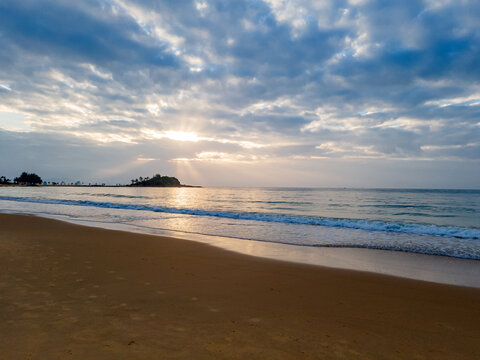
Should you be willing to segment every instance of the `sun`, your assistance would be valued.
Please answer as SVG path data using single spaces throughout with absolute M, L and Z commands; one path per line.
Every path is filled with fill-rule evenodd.
M 197 134 L 193 132 L 175 131 L 167 131 L 164 133 L 164 137 L 170 139 L 180 141 L 191 141 L 195 142 L 200 140 Z
M 161 139 L 168 139 L 177 141 L 190 142 L 196 142 L 204 139 L 194 132 L 179 131 L 173 130 L 164 131 L 160 132 L 155 130 L 149 129 L 143 129 L 142 131 L 148 138 Z

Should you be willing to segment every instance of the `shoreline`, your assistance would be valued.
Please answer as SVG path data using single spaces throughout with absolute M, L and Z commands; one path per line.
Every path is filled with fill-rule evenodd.
M 409 252 L 368 248 L 338 247 L 322 247 L 306 246 L 226 237 L 150 228 L 118 223 L 97 222 L 75 219 L 60 215 L 54 216 L 42 214 L 19 213 L 11 212 L 15 214 L 40 217 L 95 228 L 172 238 L 203 243 L 225 250 L 244 255 L 286 262 L 348 270 L 360 271 L 440 284 L 480 288 L 480 260 L 451 257 L 443 255 L 416 253 Z
M 476 192 L 480 191 L 480 188 L 440 188 L 402 187 L 398 188 L 392 187 L 375 187 L 371 188 L 367 187 L 313 187 L 291 186 L 282 186 L 278 187 L 264 186 L 229 186 L 229 188 L 248 188 L 257 189 L 255 188 L 266 189 L 274 188 L 281 189 L 303 189 L 307 188 L 309 189 L 330 190 L 328 189 L 337 190 L 345 190 L 349 191 L 354 190 L 386 190 L 403 192 L 401 191 L 426 191 L 441 192 L 446 191 L 448 192 L 453 191 L 468 192 L 472 191 Z M 0 183 L 0 186 L 23 186 L 36 187 L 34 186 L 43 187 L 115 187 L 133 187 L 128 184 L 116 185 L 112 184 L 100 185 L 72 185 L 68 184 L 62 185 L 46 185 L 42 184 L 36 185 L 25 185 L 10 183 Z M 183 184 L 175 187 L 210 188 L 224 188 L 227 186 L 214 186 L 192 185 Z M 139 188 L 143 186 L 135 186 Z M 147 185 L 142 187 L 148 187 Z
M 0 359 L 28 358 L 33 359 L 127 359 L 131 358 L 228 359 L 310 359 L 477 359 L 480 334 L 480 289 L 436 284 L 370 273 L 270 260 L 227 251 L 193 241 L 88 227 L 34 216 L 0 214 L 0 262 L 3 270 L 0 276 L 0 349 Z
M 130 185 L 126 184 L 116 185 L 84 185 L 86 184 L 81 185 L 67 184 L 62 185 L 58 184 L 54 185 L 50 184 L 46 184 L 30 185 L 25 184 L 5 183 L 1 183 L 0 187 L 6 186 L 4 187 L 65 187 L 80 188 L 84 187 L 103 188 L 125 188 L 123 187 L 132 188 L 204 188 L 200 185 L 192 185 L 182 184 L 179 186 L 159 186 L 137 185 Z

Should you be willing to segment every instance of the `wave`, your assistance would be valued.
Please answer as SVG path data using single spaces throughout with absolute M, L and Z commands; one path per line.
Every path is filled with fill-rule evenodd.
M 365 207 L 372 208 L 378 208 L 397 209 L 420 209 L 429 210 L 433 208 L 430 206 L 422 205 L 402 204 L 363 204 L 358 206 L 358 207 L 365 208 Z
M 99 193 L 80 193 L 79 195 L 93 196 L 98 197 L 110 197 L 119 198 L 138 199 L 147 199 L 150 197 L 146 196 L 139 196 L 127 195 L 103 193 L 97 194 Z
M 443 214 L 432 214 L 417 212 L 400 212 L 398 213 L 393 213 L 393 215 L 398 216 L 410 216 L 423 217 L 442 218 L 451 218 L 455 217 L 455 215 Z
M 370 238 L 365 242 L 356 237 L 349 240 L 345 240 L 340 243 L 330 242 L 318 242 L 292 241 L 291 237 L 287 241 L 277 238 L 273 240 L 270 238 L 264 238 L 239 236 L 239 234 L 232 235 L 203 232 L 180 230 L 168 228 L 159 229 L 182 234 L 182 239 L 191 234 L 205 236 L 245 240 L 272 243 L 320 248 L 353 248 L 382 250 L 432 255 L 446 256 L 465 259 L 480 260 L 480 249 L 464 245 L 459 247 L 457 242 L 454 246 L 445 246 L 445 243 L 433 243 L 429 241 L 411 242 L 397 241 L 397 239 L 393 242 L 389 241 L 379 242 L 372 242 Z M 136 224 L 135 227 L 141 232 L 152 233 L 151 230 L 155 234 L 159 228 Z M 443 240 L 449 243 L 455 240 L 444 238 Z
M 307 225 L 321 226 L 362 230 L 387 232 L 422 235 L 426 235 L 464 239 L 472 239 L 476 240 L 480 239 L 480 229 L 449 226 L 440 226 L 428 224 L 418 224 L 364 220 L 306 216 L 266 213 L 236 212 L 219 211 L 203 209 L 175 208 L 134 204 L 127 204 L 107 202 L 99 202 L 84 200 L 79 200 L 32 198 L 0 196 L 0 200 L 49 204 L 119 209 L 148 211 L 160 213 L 181 214 L 186 215 L 203 216 L 241 220 L 246 220 L 288 224 Z

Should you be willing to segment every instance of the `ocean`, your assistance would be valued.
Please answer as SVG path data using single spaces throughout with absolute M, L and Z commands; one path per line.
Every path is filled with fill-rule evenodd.
M 157 188 L 125 187 L 0 187 L 0 212 L 35 214 L 80 223 L 111 228 L 125 228 L 144 233 L 173 235 L 187 239 L 202 236 L 226 238 L 239 242 L 247 240 L 294 245 L 300 247 L 332 247 L 377 249 L 437 255 L 480 260 L 480 190 L 351 189 L 299 188 Z

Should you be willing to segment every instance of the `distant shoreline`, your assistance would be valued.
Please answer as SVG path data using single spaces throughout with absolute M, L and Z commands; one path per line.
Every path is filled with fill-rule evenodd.
M 138 185 L 73 185 L 69 184 L 59 185 L 53 185 L 49 184 L 45 185 L 44 184 L 38 185 L 11 184 L 0 184 L 0 187 L 4 186 L 7 187 L 75 187 L 73 188 L 82 187 L 86 187 L 119 188 L 125 187 L 140 188 L 197 188 L 202 188 L 202 186 L 196 185 L 191 185 L 169 186 L 160 186 Z

